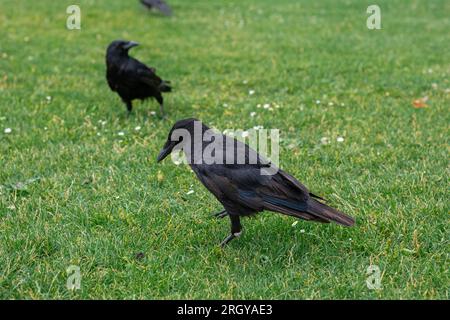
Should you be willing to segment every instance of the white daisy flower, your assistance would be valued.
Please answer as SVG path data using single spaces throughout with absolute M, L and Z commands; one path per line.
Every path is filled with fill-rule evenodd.
M 249 95 L 251 95 L 255 94 L 255 90 L 249 90 Z
M 251 112 L 250 115 L 252 117 L 254 117 L 256 114 L 256 112 Z
M 5 134 L 10 134 L 12 131 L 12 129 L 10 128 L 5 128 L 4 131 Z
M 339 138 L 338 136 L 336 140 L 338 141 L 336 142 L 343 142 L 344 140 L 344 138 L 339 136 Z
M 135 129 L 135 131 L 140 131 L 141 129 L 141 127 L 140 126 L 136 126 Z
M 118 133 L 119 136 L 123 136 L 126 134 L 122 131 L 121 131 L 119 132 Z
M 321 143 L 325 145 L 325 144 L 329 144 L 329 138 L 327 137 L 322 137 L 320 140 Z

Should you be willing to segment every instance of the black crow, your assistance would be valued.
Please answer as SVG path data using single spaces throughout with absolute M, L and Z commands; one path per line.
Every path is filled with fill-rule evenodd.
M 167 16 L 171 16 L 172 15 L 172 11 L 168 4 L 165 1 L 161 0 L 140 0 L 141 3 L 146 7 L 151 10 L 152 9 L 156 9 L 160 11 Z
M 132 100 L 137 99 L 143 100 L 152 97 L 156 99 L 160 105 L 160 110 L 163 117 L 165 117 L 162 92 L 171 92 L 170 82 L 163 80 L 155 74 L 156 70 L 147 66 L 139 61 L 129 56 L 128 51 L 139 44 L 132 41 L 115 40 L 108 47 L 106 55 L 106 59 L 107 71 L 106 75 L 107 81 L 111 90 L 117 92 L 125 104 L 129 113 L 132 111 Z
M 186 119 L 177 122 L 171 129 L 168 138 L 157 159 L 158 163 L 175 150 L 182 149 L 190 166 L 204 186 L 219 200 L 225 209 L 215 215 L 222 217 L 228 215 L 231 221 L 231 234 L 220 244 L 223 246 L 236 237 L 240 236 L 241 230 L 240 217 L 254 214 L 266 210 L 272 211 L 311 221 L 315 221 L 324 223 L 333 222 L 346 226 L 354 225 L 354 219 L 319 201 L 323 199 L 311 193 L 308 189 L 292 176 L 267 161 L 247 145 L 233 138 L 228 137 L 216 132 L 213 139 L 208 127 L 196 119 Z M 213 152 L 213 146 L 220 142 L 217 149 Z M 236 161 L 241 155 L 241 161 Z

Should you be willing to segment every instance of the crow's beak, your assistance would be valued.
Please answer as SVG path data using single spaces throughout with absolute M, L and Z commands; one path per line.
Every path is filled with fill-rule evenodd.
M 128 42 L 124 47 L 124 49 L 128 50 L 139 45 L 139 43 L 132 41 Z
M 166 144 L 162 149 L 159 154 L 157 158 L 157 162 L 159 162 L 166 158 L 172 151 L 176 143 L 172 142 L 168 143 L 166 143 Z

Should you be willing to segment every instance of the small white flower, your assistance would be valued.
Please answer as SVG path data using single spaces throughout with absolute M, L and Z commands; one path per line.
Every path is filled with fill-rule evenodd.
M 248 80 L 243 80 L 243 84 L 247 84 L 248 82 Z
M 329 106 L 333 106 L 335 104 L 333 102 L 329 102 L 328 104 Z
M 270 104 L 267 103 L 263 105 L 264 110 L 265 109 L 269 109 L 270 108 Z
M 156 114 L 156 112 L 154 111 L 150 111 L 150 115 L 155 116 Z
M 432 83 L 432 87 L 433 89 L 437 89 L 438 87 L 437 83 Z
M 250 115 L 252 117 L 254 117 L 256 114 L 256 112 L 251 112 Z
M 122 131 L 121 131 L 119 132 L 118 133 L 119 136 L 123 136 L 126 134 Z
M 322 137 L 320 140 L 321 143 L 325 145 L 328 144 L 329 144 L 329 138 L 327 137 Z
M 223 107 L 226 108 L 228 107 L 228 104 L 227 103 L 223 103 Z
M 349 241 L 352 241 L 352 238 L 349 238 Z
M 255 90 L 249 90 L 249 95 L 251 95 L 255 94 Z
M 190 195 L 194 193 L 194 190 L 189 190 L 186 194 L 186 195 Z
M 298 221 L 294 221 L 292 224 L 292 227 L 295 227 L 298 223 Z
M 305 231 L 306 230 L 302 229 L 301 228 L 300 233 L 305 233 Z
M 320 100 L 316 100 L 316 103 L 317 105 L 321 103 L 321 101 Z
M 135 131 L 140 131 L 141 129 L 141 127 L 140 126 L 136 126 L 135 129 Z
M 336 141 L 337 139 L 337 142 L 343 142 L 344 140 L 344 138 L 342 137 L 337 137 Z
M 261 108 L 261 104 L 257 104 L 257 108 Z
M 50 102 L 52 99 L 52 97 L 50 96 L 46 96 L 46 100 Z
M 47 131 L 48 129 L 48 127 L 44 127 L 44 130 Z
M 5 134 L 10 134 L 12 131 L 12 129 L 10 128 L 5 128 L 4 131 Z
M 280 108 L 280 105 L 278 104 L 274 104 L 274 105 L 276 109 Z
M 345 103 L 341 103 L 342 108 L 344 105 L 345 107 Z

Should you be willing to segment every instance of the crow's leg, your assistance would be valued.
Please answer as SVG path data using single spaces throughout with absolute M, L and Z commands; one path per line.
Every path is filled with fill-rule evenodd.
M 240 223 L 240 219 L 238 215 L 234 215 L 230 214 L 229 217 L 230 217 L 231 225 L 231 234 L 222 241 L 221 246 L 222 247 L 223 247 L 228 243 L 235 238 L 240 236 L 241 234 L 242 227 Z
M 132 101 L 130 100 L 123 100 L 126 105 L 127 110 L 128 112 L 128 114 L 129 116 L 132 111 L 133 106 L 132 105 Z
M 167 118 L 164 110 L 164 104 L 162 95 L 159 92 L 159 94 L 155 96 L 155 97 L 158 102 L 160 106 L 160 111 L 162 118 L 166 119 Z
M 228 215 L 227 211 L 225 209 L 221 211 L 216 213 L 212 214 L 213 217 L 222 218 L 223 218 Z

